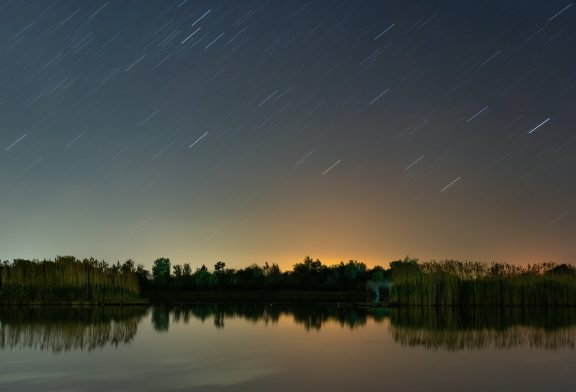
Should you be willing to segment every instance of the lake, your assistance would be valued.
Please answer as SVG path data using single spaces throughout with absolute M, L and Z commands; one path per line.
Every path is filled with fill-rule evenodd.
M 576 310 L 571 308 L 556 309 L 482 308 L 429 308 L 365 309 L 325 305 L 208 304 L 188 306 L 129 307 L 0 307 L 0 391 L 294 391 L 319 390 L 464 391 L 576 391 Z

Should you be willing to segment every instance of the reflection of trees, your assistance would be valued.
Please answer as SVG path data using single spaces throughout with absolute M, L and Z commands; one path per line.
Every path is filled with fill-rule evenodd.
M 513 307 L 491 308 L 409 307 L 393 309 L 390 314 L 390 331 L 395 341 L 405 346 L 422 346 L 429 349 L 443 349 L 452 351 L 494 348 L 503 349 L 518 346 L 527 345 L 532 347 L 549 349 L 574 348 L 576 343 L 576 308 L 521 308 Z
M 227 320 L 243 319 L 252 323 L 275 324 L 282 317 L 292 318 L 294 323 L 308 330 L 319 330 L 327 323 L 334 323 L 348 329 L 361 328 L 370 320 L 380 322 L 389 317 L 390 333 L 398 344 L 451 351 L 493 348 L 502 349 L 523 345 L 547 349 L 576 348 L 576 308 L 523 308 L 412 307 L 387 309 L 383 308 L 365 309 L 361 308 L 315 305 L 239 304 L 202 304 L 186 306 L 160 306 L 151 308 L 151 322 L 157 332 L 169 331 L 170 321 L 187 323 L 192 319 L 211 322 L 217 328 L 225 328 Z M 17 348 L 31 348 L 56 352 L 72 350 L 91 350 L 130 343 L 135 337 L 139 323 L 148 312 L 148 307 L 40 307 L 2 308 L 0 312 L 0 349 Z
M 307 331 L 312 329 L 319 330 L 326 322 L 334 322 L 351 329 L 365 325 L 367 318 L 371 317 L 377 321 L 383 320 L 386 311 L 382 308 L 369 311 L 353 307 L 345 307 L 314 305 L 287 305 L 251 304 L 204 304 L 174 307 L 170 310 L 175 322 L 183 321 L 188 322 L 191 317 L 204 321 L 208 319 L 213 319 L 214 325 L 219 328 L 224 328 L 226 319 L 234 319 L 241 318 L 254 323 L 275 324 L 282 315 L 292 317 L 297 324 L 302 325 Z
M 164 306 L 152 307 L 152 324 L 155 331 L 160 332 L 167 332 L 169 329 L 169 320 L 170 316 L 168 307 Z
M 295 323 L 309 330 L 319 330 L 327 323 L 335 323 L 344 328 L 362 328 L 370 319 L 380 323 L 386 318 L 390 318 L 390 331 L 394 340 L 402 345 L 421 346 L 432 349 L 456 350 L 494 348 L 505 348 L 523 345 L 549 349 L 576 346 L 576 308 L 530 308 L 508 307 L 493 308 L 483 307 L 404 307 L 389 309 L 328 306 L 321 305 L 253 304 L 201 304 L 169 308 L 174 322 L 187 322 L 192 318 L 204 321 L 211 320 L 217 328 L 224 328 L 227 320 L 240 318 L 255 323 L 277 323 L 281 316 L 291 317 Z
M 218 328 L 225 328 L 225 320 L 240 318 L 248 320 L 254 323 L 261 321 L 265 323 L 276 323 L 280 317 L 281 311 L 280 307 L 261 304 L 204 304 L 198 305 L 172 307 L 171 312 L 175 322 L 184 321 L 186 324 L 192 317 L 203 322 L 213 317 L 214 325 Z
M 146 307 L 107 307 L 36 307 L 2 308 L 0 314 L 0 349 L 24 347 L 57 352 L 80 349 L 89 351 L 110 345 L 115 346 L 130 343 L 136 335 L 138 324 L 147 312 Z
M 343 327 L 347 327 L 351 329 L 358 327 L 364 326 L 369 315 L 366 310 L 350 307 L 345 308 L 316 306 L 314 307 L 298 307 L 293 309 L 293 315 L 295 322 L 304 326 L 306 330 L 315 329 L 320 330 L 323 324 L 333 321 Z

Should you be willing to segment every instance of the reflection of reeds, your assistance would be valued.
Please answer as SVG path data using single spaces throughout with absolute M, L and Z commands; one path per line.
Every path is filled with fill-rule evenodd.
M 391 325 L 390 331 L 394 340 L 404 346 L 419 346 L 436 350 L 440 349 L 452 351 L 488 349 L 490 348 L 503 349 L 519 346 L 527 346 L 554 350 L 564 348 L 574 348 L 576 340 L 576 328 L 569 327 L 551 331 L 540 328 L 521 326 L 514 326 L 502 331 L 493 329 L 465 330 L 431 330 L 419 328 L 404 328 Z
M 526 346 L 547 349 L 574 348 L 576 343 L 576 309 L 556 309 L 536 308 L 525 310 L 514 308 L 452 308 L 414 307 L 394 309 L 391 314 L 390 332 L 395 341 L 406 346 L 420 346 L 430 349 L 441 349 L 453 351 L 486 349 L 490 348 L 503 349 L 519 346 Z
M 140 307 L 97 307 L 75 308 L 40 307 L 36 308 L 2 308 L 0 315 L 0 349 L 23 347 L 57 352 L 80 349 L 89 351 L 107 346 L 116 346 L 130 343 L 135 337 L 140 320 L 146 313 L 146 308 Z

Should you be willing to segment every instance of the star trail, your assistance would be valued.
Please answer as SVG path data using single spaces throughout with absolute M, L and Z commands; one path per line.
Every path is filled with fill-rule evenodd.
M 576 149 L 574 120 L 576 100 L 576 7 L 566 1 L 403 2 L 399 1 L 32 1 L 0 1 L 0 259 L 48 258 L 64 254 L 121 261 L 129 258 L 149 266 L 156 257 L 170 257 L 174 262 L 212 265 L 220 259 L 232 267 L 269 261 L 288 268 L 308 254 L 328 263 L 355 258 L 372 266 L 411 255 L 419 258 L 532 263 L 544 261 L 575 262 Z

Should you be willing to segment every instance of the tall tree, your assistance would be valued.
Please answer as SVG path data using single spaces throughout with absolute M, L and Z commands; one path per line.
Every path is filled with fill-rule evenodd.
M 170 278 L 171 268 L 171 264 L 169 258 L 157 258 L 154 262 L 152 269 L 152 273 L 155 284 L 162 286 L 166 286 Z

